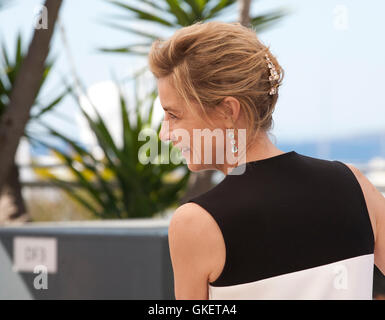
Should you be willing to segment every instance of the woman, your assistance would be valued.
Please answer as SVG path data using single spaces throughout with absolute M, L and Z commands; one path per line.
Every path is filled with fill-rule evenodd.
M 283 70 L 268 48 L 257 37 L 254 31 L 236 23 L 200 22 L 179 30 L 168 40 L 154 42 L 149 55 L 150 68 L 157 80 L 160 101 L 166 113 L 161 132 L 161 140 L 170 140 L 181 149 L 191 171 L 220 170 L 225 174 L 224 179 L 209 191 L 193 198 L 176 210 L 169 225 L 169 243 L 173 269 L 176 299 L 372 299 L 373 263 L 385 273 L 385 199 L 357 168 L 349 164 L 309 157 L 292 151 L 284 153 L 269 140 L 268 133 L 272 126 L 272 116 L 278 97 L 278 90 L 283 78 Z

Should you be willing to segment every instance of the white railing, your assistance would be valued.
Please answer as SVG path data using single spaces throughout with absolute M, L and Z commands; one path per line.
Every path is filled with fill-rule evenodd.
M 385 173 L 385 165 L 381 166 L 376 166 L 375 168 L 366 164 L 354 164 L 362 173 L 366 175 L 376 173 Z M 35 187 L 47 187 L 58 188 L 58 186 L 50 182 L 38 180 L 27 180 L 21 181 L 22 186 L 34 188 Z M 58 169 L 65 168 L 67 167 L 62 164 L 48 164 L 46 165 L 19 165 L 20 170 L 21 169 L 44 168 Z M 372 182 L 379 191 L 385 195 L 385 180 L 383 185 L 377 184 Z M 72 182 L 68 182 L 69 187 L 70 186 L 76 187 L 80 185 L 78 183 Z

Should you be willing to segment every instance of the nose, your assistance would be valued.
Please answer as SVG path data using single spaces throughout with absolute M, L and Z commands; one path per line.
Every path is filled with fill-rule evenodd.
M 161 129 L 159 135 L 160 140 L 167 142 L 169 140 L 171 140 L 169 126 L 169 122 L 167 120 L 163 120 L 162 122 Z

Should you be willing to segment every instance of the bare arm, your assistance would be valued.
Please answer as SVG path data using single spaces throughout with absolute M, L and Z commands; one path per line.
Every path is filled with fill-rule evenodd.
M 214 227 L 213 222 L 209 215 L 204 211 L 199 209 L 199 206 L 193 203 L 186 203 L 178 208 L 173 215 L 169 227 L 168 232 L 170 253 L 174 275 L 174 282 L 175 298 L 178 300 L 196 300 L 194 299 L 204 300 L 208 300 L 208 283 L 210 274 L 212 270 L 213 261 L 214 239 L 212 231 Z
M 352 171 L 355 175 L 363 191 L 372 224 L 375 240 L 374 260 L 375 264 L 379 269 L 385 276 L 385 198 L 375 187 L 360 170 L 355 167 L 351 164 L 346 164 Z

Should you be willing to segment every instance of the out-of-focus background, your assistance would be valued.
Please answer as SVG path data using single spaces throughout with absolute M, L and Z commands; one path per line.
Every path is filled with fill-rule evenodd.
M 385 196 L 385 103 L 381 97 L 384 70 L 385 43 L 381 40 L 381 31 L 385 26 L 381 14 L 385 8 L 385 3 L 379 0 L 368 3 L 357 0 L 342 1 L 328 0 L 315 2 L 295 0 L 210 1 L 206 0 L 153 1 L 119 0 L 63 0 L 0 0 L 0 222 L 9 238 L 4 245 L 4 253 L 15 265 L 16 236 L 25 233 L 23 226 L 31 226 L 29 236 L 45 236 L 60 238 L 59 234 L 77 230 L 81 238 L 86 230 L 96 236 L 101 229 L 114 238 L 125 223 L 133 230 L 138 226 L 130 222 L 146 220 L 158 223 L 154 228 L 167 229 L 167 222 L 176 207 L 192 196 L 207 190 L 224 178 L 221 172 L 190 173 L 185 164 L 144 164 L 140 161 L 142 141 L 138 140 L 139 132 L 146 128 L 158 133 L 163 114 L 157 95 L 156 83 L 147 66 L 147 52 L 152 41 L 157 38 L 167 38 L 177 29 L 199 20 L 238 21 L 245 25 L 252 25 L 263 42 L 268 45 L 286 72 L 274 118 L 272 140 L 284 151 L 294 150 L 305 155 L 355 164 Z M 374 297 L 385 295 L 383 276 L 377 270 Z M 155 144 L 172 152 L 172 146 L 159 141 Z M 23 250 L 35 250 L 39 245 L 28 247 L 28 238 Z M 22 274 L 25 282 L 30 275 L 27 267 Z M 50 243 L 40 247 L 52 253 Z M 3 291 L 0 297 L 8 297 Z

